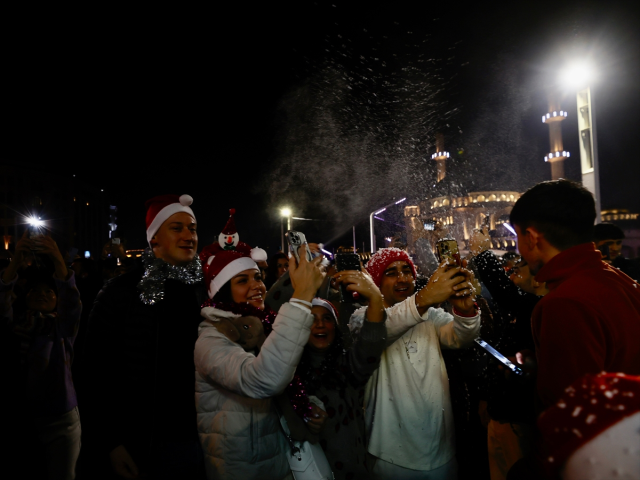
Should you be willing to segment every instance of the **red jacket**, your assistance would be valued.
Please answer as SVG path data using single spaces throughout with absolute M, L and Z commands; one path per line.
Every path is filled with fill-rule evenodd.
M 587 373 L 596 374 L 604 371 L 640 375 L 640 285 L 623 273 L 603 262 L 593 243 L 577 245 L 562 252 L 549 261 L 536 275 L 536 281 L 546 282 L 549 292 L 535 307 L 532 316 L 532 327 L 538 362 L 537 392 L 545 409 L 558 400 L 565 388 Z

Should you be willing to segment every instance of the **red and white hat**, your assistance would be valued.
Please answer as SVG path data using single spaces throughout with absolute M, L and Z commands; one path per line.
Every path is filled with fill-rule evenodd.
M 562 478 L 567 479 L 602 478 L 640 478 L 636 476 L 627 477 L 623 475 L 630 465 L 634 475 L 640 475 L 640 422 L 640 376 L 633 376 L 620 373 L 603 373 L 597 375 L 587 374 L 565 389 L 560 400 L 543 412 L 538 419 L 538 426 L 543 438 L 543 463 L 548 474 L 555 474 L 562 470 Z
M 414 278 L 416 277 L 416 272 L 414 264 L 411 258 L 406 251 L 393 247 L 379 249 L 367 263 L 366 268 L 376 285 L 380 287 L 383 274 L 387 267 L 392 263 L 396 261 L 404 261 L 410 265 Z
M 209 298 L 213 298 L 223 285 L 236 275 L 245 270 L 252 269 L 260 271 L 256 263 L 258 261 L 263 261 L 267 259 L 266 253 L 263 249 L 257 248 L 252 249 L 249 245 L 243 242 L 239 242 L 235 250 L 222 250 L 217 242 L 204 248 L 200 254 L 200 258 L 202 262 Z
M 338 315 L 336 307 L 329 301 L 325 299 L 319 297 L 315 297 L 312 301 L 312 306 L 318 306 L 323 307 L 331 313 L 335 321 L 338 325 Z
M 193 198 L 188 195 L 174 195 L 169 194 L 154 197 L 146 202 L 145 206 L 147 210 L 146 218 L 147 236 L 147 241 L 151 246 L 151 240 L 163 223 L 175 213 L 184 212 L 190 215 L 195 221 L 195 216 L 190 206 L 193 202 Z

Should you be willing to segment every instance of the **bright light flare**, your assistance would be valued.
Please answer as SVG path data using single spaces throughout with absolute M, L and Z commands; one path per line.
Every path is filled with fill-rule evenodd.
M 381 213 L 387 210 L 385 209 L 387 208 L 383 208 L 379 210 L 375 212 L 374 211 L 374 215 L 380 214 Z
M 281 215 L 284 217 L 289 217 L 291 216 L 292 212 L 290 208 L 282 208 L 280 211 Z
M 501 224 L 510 231 L 513 235 L 517 235 L 517 234 L 513 227 L 509 224 L 505 222 L 505 223 Z
M 45 225 L 44 221 L 38 218 L 32 217 L 27 217 L 27 222 L 30 226 L 35 227 L 42 227 Z
M 595 79 L 595 72 L 591 65 L 583 62 L 581 63 L 575 63 L 569 66 L 561 73 L 560 78 L 561 81 L 565 86 L 573 88 L 579 88 L 589 86 Z
M 328 251 L 323 248 L 319 249 L 326 255 L 330 257 L 331 258 L 333 258 L 333 254 L 332 253 Z
M 405 198 L 403 198 L 395 202 L 396 205 L 401 203 L 405 201 L 406 200 L 406 196 Z

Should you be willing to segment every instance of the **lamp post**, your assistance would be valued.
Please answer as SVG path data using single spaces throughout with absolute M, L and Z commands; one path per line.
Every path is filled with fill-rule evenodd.
M 596 223 L 601 223 L 601 204 L 599 171 L 595 108 L 593 98 L 593 90 L 590 86 L 593 82 L 593 71 L 586 63 L 576 63 L 567 68 L 562 75 L 562 83 L 577 91 L 577 106 L 580 153 L 582 178 L 582 185 L 593 194 L 596 202 Z
M 283 220 L 286 216 L 287 220 L 287 230 L 288 232 L 291 228 L 291 213 L 292 215 L 291 209 L 285 207 L 280 210 L 281 218 L 281 247 L 283 252 L 287 251 L 286 250 L 285 248 L 284 237 L 284 229 Z
M 374 229 L 374 216 L 385 211 L 389 207 L 399 204 L 405 201 L 406 197 L 394 202 L 389 204 L 375 211 L 370 213 L 370 238 L 371 254 L 374 254 L 376 250 L 376 245 Z

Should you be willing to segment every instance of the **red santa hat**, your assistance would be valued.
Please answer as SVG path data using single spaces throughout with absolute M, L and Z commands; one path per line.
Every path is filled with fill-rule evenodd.
M 588 478 L 598 470 L 614 473 L 616 469 L 625 469 L 625 464 L 631 461 L 637 466 L 638 457 L 624 453 L 625 445 L 640 445 L 638 427 L 640 423 L 640 376 L 630 376 L 620 373 L 603 373 L 596 375 L 588 374 L 567 388 L 558 402 L 543 412 L 538 419 L 538 426 L 544 441 L 543 461 L 547 471 L 554 474 L 564 467 L 563 478 Z M 601 477 L 598 473 L 598 478 L 609 478 L 608 474 Z
M 367 264 L 366 268 L 376 285 L 380 287 L 383 274 L 387 267 L 392 263 L 396 261 L 402 261 L 406 262 L 410 265 L 414 279 L 416 276 L 415 266 L 411 258 L 406 251 L 393 247 L 379 249 L 371 258 Z
M 239 242 L 235 250 L 222 250 L 217 242 L 204 248 L 200 254 L 200 258 L 202 262 L 209 297 L 213 298 L 223 285 L 236 275 L 245 270 L 252 269 L 260 271 L 256 263 L 258 261 L 266 261 L 267 255 L 263 249 L 257 248 L 252 249 L 249 245 L 243 242 Z
M 170 217 L 176 213 L 183 212 L 187 213 L 195 220 L 195 216 L 190 206 L 193 202 L 193 198 L 188 195 L 161 195 L 148 200 L 145 204 L 147 211 L 146 218 L 147 236 L 147 240 L 151 246 L 151 240 L 163 223 Z
M 235 213 L 235 209 L 233 208 L 229 210 L 230 214 L 230 216 L 225 226 L 222 231 L 222 234 L 227 235 L 233 235 L 237 233 L 237 229 L 236 229 L 234 217 Z

